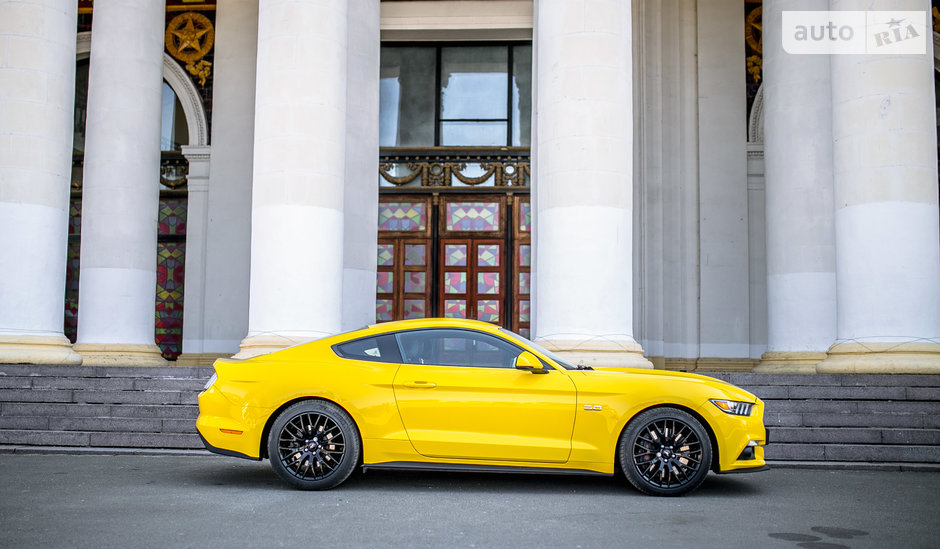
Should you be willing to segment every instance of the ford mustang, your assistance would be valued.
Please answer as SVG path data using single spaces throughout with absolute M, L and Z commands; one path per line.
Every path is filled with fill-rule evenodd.
M 579 366 L 510 331 L 477 320 L 423 319 L 384 323 L 244 360 L 220 359 L 214 363 L 215 372 L 199 397 L 198 433 L 211 452 L 258 460 L 268 458 L 276 474 L 296 488 L 320 490 L 339 486 L 357 467 L 437 469 L 467 471 L 565 472 L 611 475 L 621 471 L 636 489 L 651 495 L 680 495 L 698 488 L 710 471 L 721 473 L 765 470 L 764 446 L 767 442 L 762 401 L 746 391 L 715 379 L 692 374 L 652 370 Z

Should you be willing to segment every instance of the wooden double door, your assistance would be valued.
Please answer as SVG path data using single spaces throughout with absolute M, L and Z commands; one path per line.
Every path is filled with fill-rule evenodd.
M 382 195 L 379 206 L 378 262 L 376 315 L 377 321 L 430 317 L 470 318 L 491 322 L 528 335 L 530 316 L 531 245 L 531 216 L 528 194 L 489 194 L 455 195 L 442 193 L 422 195 L 410 194 Z

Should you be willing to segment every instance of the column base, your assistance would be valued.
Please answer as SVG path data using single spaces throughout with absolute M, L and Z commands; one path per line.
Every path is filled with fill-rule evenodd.
M 817 373 L 834 374 L 840 373 L 863 374 L 940 374 L 940 343 L 923 342 L 907 343 L 852 343 L 837 343 L 829 349 L 828 358 L 818 364 L 816 368 Z
M 154 344 L 110 344 L 78 343 L 73 346 L 75 351 L 81 355 L 85 366 L 134 366 L 165 367 L 171 364 L 163 358 L 159 348 Z
M 778 373 L 815 374 L 817 364 L 827 358 L 827 354 L 822 352 L 783 352 L 777 351 L 773 352 L 767 351 L 761 357 L 760 363 L 752 371 L 756 373 Z
M 702 357 L 695 360 L 695 372 L 711 372 L 715 373 L 730 372 L 748 372 L 752 371 L 757 363 L 756 360 L 748 358 L 730 358 L 708 357 Z
M 642 347 L 634 341 L 630 340 L 613 342 L 602 340 L 577 341 L 573 340 L 540 340 L 536 342 L 574 364 L 595 367 L 640 368 L 651 369 L 655 367 L 651 361 L 644 357 Z
M 0 339 L 0 364 L 41 364 L 72 365 L 77 366 L 82 364 L 82 356 L 75 351 L 70 341 L 64 336 L 54 336 L 2 335 Z
M 216 359 L 223 358 L 228 358 L 232 356 L 231 353 L 182 353 L 177 359 L 175 365 L 183 367 L 211 367 L 214 363 Z

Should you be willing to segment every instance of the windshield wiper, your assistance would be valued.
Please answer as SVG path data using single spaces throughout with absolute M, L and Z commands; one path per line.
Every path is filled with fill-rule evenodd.
M 584 365 L 580 365 L 580 364 L 575 368 L 578 370 L 594 370 L 592 367 Z

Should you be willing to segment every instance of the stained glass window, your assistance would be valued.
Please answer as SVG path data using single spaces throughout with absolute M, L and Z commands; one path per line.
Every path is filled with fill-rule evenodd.
M 478 261 L 477 265 L 483 267 L 499 267 L 499 252 L 500 246 L 497 244 L 487 244 L 477 246 L 478 252 Z
M 426 273 L 422 271 L 420 272 L 405 272 L 404 293 L 424 293 L 426 286 Z
M 155 342 L 161 349 L 163 356 L 168 359 L 176 359 L 182 351 L 183 295 L 184 272 L 185 242 L 158 242 L 157 267 L 157 285 L 155 309 Z
M 467 273 L 463 272 L 447 272 L 444 276 L 444 292 L 448 294 L 462 294 L 466 293 Z
M 498 323 L 500 319 L 499 316 L 499 300 L 477 300 L 477 319 L 482 321 L 489 322 Z
M 531 245 L 527 244 L 521 244 L 519 247 L 519 265 L 522 267 L 531 267 Z
M 405 244 L 405 266 L 424 266 L 426 263 L 426 244 Z
M 459 300 L 449 299 L 444 301 L 444 318 L 466 318 L 466 300 Z
M 397 202 L 379 203 L 378 231 L 424 231 L 427 227 L 427 203 L 423 202 Z
M 388 272 L 377 272 L 377 278 L 376 289 L 377 293 L 394 293 L 394 273 Z
M 403 319 L 422 318 L 426 317 L 425 300 L 421 299 L 404 299 L 404 308 Z
M 447 244 L 445 247 L 445 266 L 465 266 L 467 263 L 467 245 L 463 244 Z
M 389 321 L 393 320 L 393 299 L 376 299 L 376 319 L 378 322 Z
M 530 321 L 530 300 L 520 300 L 519 304 L 520 304 L 519 316 L 521 322 L 526 322 L 526 323 Z
M 455 202 L 446 204 L 446 228 L 450 231 L 498 231 L 500 227 L 500 204 L 496 202 Z
M 499 292 L 500 273 L 493 272 L 477 273 L 477 294 L 498 294 Z
M 519 294 L 530 294 L 530 273 L 526 272 L 519 272 Z
M 394 265 L 394 244 L 386 244 L 380 243 L 377 247 L 378 251 L 377 256 L 377 266 L 389 266 Z
M 522 202 L 519 206 L 519 230 L 522 232 L 531 232 L 531 206 L 529 202 Z
M 182 351 L 182 340 L 185 244 L 187 213 L 186 197 L 173 196 L 161 197 L 158 222 L 157 277 L 155 312 L 155 340 L 164 357 L 174 361 Z
M 81 209 L 82 203 L 80 198 L 74 197 L 70 199 L 66 275 L 64 335 L 73 343 L 77 341 L 78 309 L 79 275 L 80 271 L 80 242 L 81 220 Z

